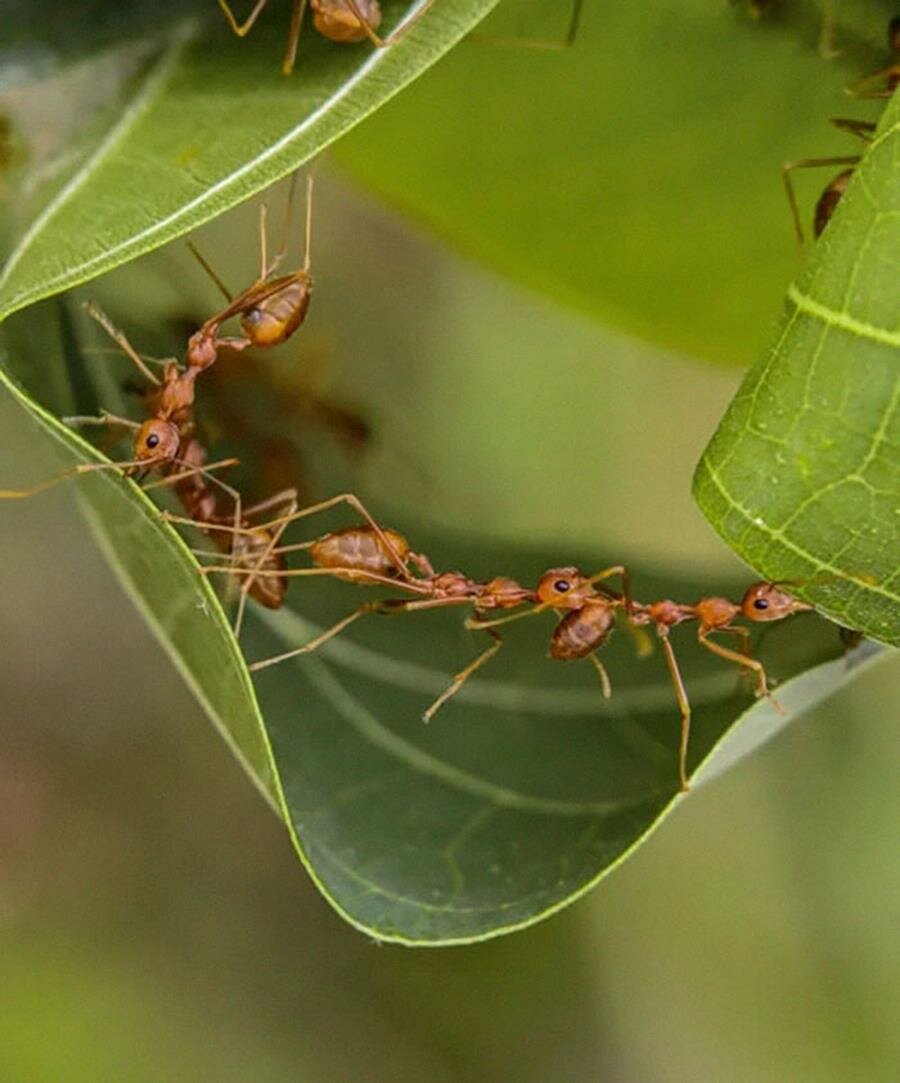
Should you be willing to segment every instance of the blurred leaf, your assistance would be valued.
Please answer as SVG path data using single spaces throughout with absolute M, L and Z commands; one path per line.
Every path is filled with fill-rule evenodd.
M 894 5 L 841 0 L 835 37 L 842 54 L 838 61 L 823 61 L 817 50 L 822 8 L 791 0 L 754 22 L 743 7 L 720 0 L 669 0 L 663 3 L 587 3 L 576 47 L 559 53 L 468 43 L 336 148 L 336 156 L 358 180 L 433 228 L 468 255 L 609 324 L 707 361 L 746 364 L 757 356 L 797 259 L 778 169 L 783 158 L 856 152 L 848 137 L 827 129 L 827 111 L 848 111 L 842 87 L 858 74 L 884 65 L 884 30 Z M 561 38 L 570 3 L 527 5 L 509 0 L 485 26 L 484 35 Z
M 795 591 L 838 621 L 885 643 L 900 645 L 900 586 L 897 496 L 900 491 L 900 320 L 897 285 L 900 280 L 900 98 L 895 95 L 835 215 L 789 293 L 779 332 L 769 353 L 750 371 L 699 465 L 695 480 L 695 497 L 712 525 L 749 564 L 771 579 L 801 581 Z
M 270 18 L 243 40 L 235 37 L 211 1 L 209 19 L 183 23 L 132 86 L 127 99 L 109 112 L 105 131 L 92 130 L 86 144 L 67 150 L 72 162 L 42 186 L 26 217 L 27 224 L 0 277 L 0 319 L 33 302 L 83 282 L 187 232 L 299 167 L 405 86 L 476 24 L 498 0 L 445 0 L 392 47 L 375 51 L 368 45 L 338 46 L 306 28 L 294 76 L 285 78 L 279 69 L 287 32 L 287 19 Z M 413 6 L 396 2 L 385 5 L 385 27 L 395 26 Z

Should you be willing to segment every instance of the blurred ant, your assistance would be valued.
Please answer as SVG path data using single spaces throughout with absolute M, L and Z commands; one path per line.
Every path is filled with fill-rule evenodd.
M 894 91 L 900 84 L 900 15 L 892 17 L 888 25 L 887 36 L 888 50 L 895 56 L 893 62 L 883 69 L 858 81 L 847 88 L 847 92 L 851 97 L 867 99 L 890 98 Z M 880 82 L 882 86 L 876 86 Z
M 260 208 L 260 276 L 254 283 L 236 296 L 232 295 L 212 268 L 190 241 L 188 247 L 229 303 L 208 319 L 189 339 L 186 354 L 187 365 L 202 370 L 215 363 L 219 347 L 225 346 L 239 351 L 251 346 L 270 347 L 283 343 L 296 331 L 305 319 L 311 298 L 312 284 L 311 267 L 311 227 L 313 179 L 311 173 L 306 176 L 305 253 L 302 268 L 276 278 L 271 277 L 285 258 L 296 180 L 296 173 L 291 182 L 285 214 L 283 240 L 280 248 L 270 264 L 267 253 L 267 206 L 264 202 Z M 219 338 L 219 330 L 222 323 L 235 316 L 239 317 L 243 336 Z
M 813 226 L 814 237 L 818 238 L 832 216 L 848 185 L 854 169 L 861 159 L 860 155 L 802 159 L 782 164 L 782 176 L 799 244 L 804 245 L 804 235 L 791 175 L 795 169 L 842 165 L 847 167 L 832 179 L 822 192 L 815 206 Z M 896 59 L 892 64 L 878 72 L 863 79 L 846 89 L 851 96 L 862 98 L 889 98 L 900 83 L 900 63 Z M 876 123 L 846 118 L 830 118 L 829 122 L 838 129 L 856 136 L 868 144 L 876 128 Z M 888 26 L 888 48 L 895 57 L 900 57 L 900 16 L 894 16 Z M 881 87 L 872 89 L 879 82 Z

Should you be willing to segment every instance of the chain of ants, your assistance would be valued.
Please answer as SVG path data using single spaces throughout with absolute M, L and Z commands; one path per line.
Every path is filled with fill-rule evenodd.
M 715 595 L 687 604 L 666 599 L 644 603 L 633 598 L 628 568 L 617 564 L 587 577 L 574 566 L 547 569 L 533 589 L 505 576 L 479 582 L 458 571 L 437 572 L 426 554 L 413 551 L 403 534 L 380 525 L 354 494 L 346 493 L 301 509 L 295 489 L 287 489 L 255 505 L 245 506 L 239 492 L 214 473 L 237 463 L 234 458 L 211 462 L 196 430 L 194 411 L 197 379 L 217 360 L 219 349 L 269 348 L 287 341 L 304 322 L 312 295 L 311 250 L 312 175 L 307 177 L 304 262 L 297 271 L 275 276 L 285 256 L 295 184 L 292 180 L 285 217 L 285 238 L 278 253 L 268 261 L 266 206 L 260 212 L 260 275 L 248 288 L 233 296 L 193 244 L 190 249 L 227 300 L 188 340 L 183 367 L 175 360 L 164 361 L 158 377 L 122 332 L 92 302 L 84 306 L 148 381 L 142 397 L 150 417 L 142 424 L 111 414 L 66 419 L 72 424 L 122 427 L 134 432 L 132 460 L 85 464 L 27 490 L 0 490 L 0 498 L 31 496 L 68 476 L 110 469 L 142 479 L 153 471 L 163 476 L 145 487 L 170 485 L 186 514 L 161 513 L 168 521 L 194 527 L 210 539 L 218 552 L 197 554 L 226 559 L 200 568 L 202 574 L 223 573 L 239 592 L 235 628 L 239 635 L 248 596 L 272 610 L 283 606 L 290 578 L 323 575 L 360 585 L 388 587 L 404 596 L 364 602 L 331 627 L 300 647 L 250 665 L 257 671 L 315 650 L 366 614 L 405 613 L 452 606 L 471 607 L 465 626 L 485 633 L 491 641 L 451 682 L 423 714 L 426 722 L 502 647 L 501 625 L 550 610 L 558 619 L 551 636 L 550 657 L 559 661 L 587 659 L 597 672 L 604 697 L 612 695 L 609 677 L 597 654 L 620 619 L 640 643 L 647 627 L 654 629 L 660 642 L 681 715 L 679 779 L 683 791 L 689 787 L 687 762 L 691 706 L 670 637 L 672 627 L 696 621 L 698 644 L 755 677 L 755 695 L 771 699 L 765 668 L 751 653 L 748 629 L 733 622 L 740 618 L 754 623 L 777 621 L 812 608 L 772 582 L 751 583 L 738 603 Z M 288 525 L 341 504 L 350 505 L 363 521 L 303 543 L 281 544 Z M 864 96 L 886 96 L 900 83 L 900 67 L 896 64 L 857 85 Z M 826 189 L 815 210 L 817 235 L 840 199 L 839 176 Z M 287 556 L 298 551 L 308 551 L 311 567 L 288 567 Z M 893 19 L 889 30 L 891 49 L 900 53 L 900 19 Z M 241 335 L 222 335 L 222 324 L 237 317 Z M 807 165 L 836 164 L 832 158 L 791 163 L 784 170 Z M 737 639 L 737 650 L 711 638 L 725 635 Z M 842 122 L 842 127 L 859 132 L 862 122 Z M 619 591 L 607 583 L 617 576 Z M 792 210 L 797 205 L 789 188 Z

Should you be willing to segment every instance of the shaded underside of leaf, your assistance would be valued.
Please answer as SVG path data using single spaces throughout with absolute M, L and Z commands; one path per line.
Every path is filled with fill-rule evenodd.
M 603 652 L 615 692 L 606 704 L 588 662 L 562 665 L 545 657 L 551 620 L 529 622 L 509 634 L 503 652 L 426 726 L 421 712 L 446 686 L 453 673 L 485 647 L 477 636 L 461 631 L 458 613 L 369 618 L 313 656 L 261 671 L 256 678 L 292 822 L 322 890 L 351 922 L 381 939 L 424 945 L 466 942 L 505 933 L 534 922 L 571 902 L 614 868 L 656 826 L 677 795 L 678 710 L 661 655 L 638 661 L 628 635 L 618 634 Z M 722 752 L 729 764 L 849 679 L 872 648 L 844 656 L 833 627 L 812 617 L 768 631 L 758 645 L 774 679 L 784 680 L 782 710 L 757 702 L 734 669 L 700 652 L 685 629 L 676 646 L 694 706 L 690 762 L 693 771 L 738 719 L 745 733 L 740 744 Z M 353 593 L 339 587 L 306 592 L 302 617 L 295 609 L 261 614 L 248 641 L 249 657 L 262 657 L 301 643 L 354 607 Z M 450 564 L 478 561 L 472 549 L 450 553 Z M 669 582 L 665 586 L 691 597 L 698 585 Z M 514 555 L 505 552 L 504 570 L 521 570 Z M 801 672 L 807 684 L 794 695 L 791 677 Z M 641 584 L 654 595 L 665 587 L 652 581 Z
M 697 469 L 694 496 L 713 526 L 748 563 L 769 579 L 799 581 L 795 591 L 838 621 L 885 643 L 900 645 L 900 306 L 900 103 L 896 94 L 836 213 L 789 293 L 776 343 L 765 357 L 749 372 Z
M 391 97 L 446 51 L 495 5 L 498 0 L 446 0 L 390 48 L 334 45 L 310 30 L 303 36 L 295 74 L 287 79 L 279 69 L 288 26 L 271 19 L 243 40 L 232 35 L 217 10 L 206 20 L 181 23 L 132 87 L 126 101 L 112 114 L 105 134 L 83 149 L 73 170 L 41 193 L 28 217 L 31 221 L 6 264 L 0 282 L 0 317 L 100 274 L 185 233 L 291 172 Z M 396 25 L 415 4 L 385 4 L 385 27 Z

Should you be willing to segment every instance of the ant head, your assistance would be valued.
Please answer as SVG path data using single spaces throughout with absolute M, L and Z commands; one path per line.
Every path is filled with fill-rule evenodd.
M 575 567 L 564 567 L 547 570 L 539 581 L 535 592 L 539 601 L 550 606 L 564 608 L 577 608 L 584 604 L 584 588 L 586 580 L 583 574 Z M 592 594 L 592 588 L 588 585 L 587 592 Z
M 217 357 L 217 350 L 213 336 L 202 328 L 190 336 L 186 351 L 186 359 L 189 366 L 204 369 L 213 364 Z
M 759 622 L 773 621 L 785 618 L 797 612 L 811 610 L 811 606 L 794 598 L 781 590 L 775 583 L 759 582 L 750 586 L 744 594 L 741 604 L 741 613 L 746 619 Z
M 180 444 L 180 435 L 178 429 L 170 422 L 154 418 L 144 423 L 138 431 L 134 445 L 134 456 L 138 461 L 159 463 L 171 461 L 177 456 Z

